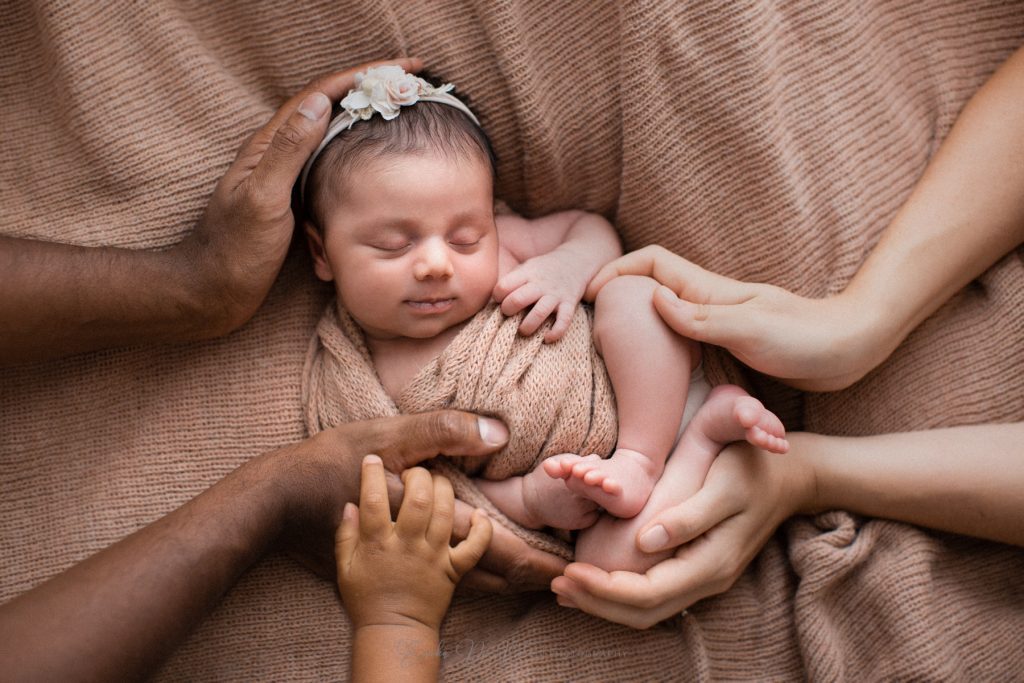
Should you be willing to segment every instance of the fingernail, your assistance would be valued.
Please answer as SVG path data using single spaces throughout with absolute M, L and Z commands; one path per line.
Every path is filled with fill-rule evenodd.
M 346 502 L 343 511 L 343 517 L 347 519 L 351 519 L 355 514 L 356 510 L 356 506 L 350 502 Z
M 330 107 L 330 102 L 325 94 L 318 92 L 314 92 L 307 96 L 302 102 L 299 107 L 298 112 L 311 121 L 316 121 L 323 117 L 328 111 Z
M 493 419 L 480 417 L 478 420 L 479 433 L 482 440 L 488 445 L 494 446 L 505 444 L 508 440 L 508 431 L 504 424 L 499 421 Z
M 383 462 L 380 457 L 373 454 L 369 454 L 364 457 L 363 464 L 378 464 Z
M 668 286 L 660 285 L 657 290 L 667 302 L 676 305 L 680 305 L 681 301 L 674 291 L 667 287 Z
M 669 542 L 669 537 L 665 528 L 661 525 L 656 525 L 642 534 L 638 540 L 638 545 L 641 550 L 645 552 L 654 552 L 663 548 Z

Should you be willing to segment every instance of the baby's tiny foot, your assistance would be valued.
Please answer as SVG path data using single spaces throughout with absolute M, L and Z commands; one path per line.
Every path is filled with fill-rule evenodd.
M 585 456 L 581 456 L 571 453 L 565 453 L 549 457 L 541 463 L 544 470 L 550 477 L 558 479 L 567 479 L 572 476 L 573 468 L 576 464 L 583 462 L 600 460 L 600 456 L 596 454 L 592 454 Z
M 599 515 L 597 503 L 568 489 L 565 481 L 550 476 L 547 469 L 536 468 L 523 477 L 523 501 L 533 529 L 545 526 L 568 530 L 582 529 L 593 525 Z
M 617 517 L 626 518 L 636 515 L 643 507 L 648 498 L 661 471 L 645 454 L 619 447 L 610 458 L 602 460 L 582 459 L 572 467 L 572 476 L 566 479 L 566 486 L 575 493 L 590 499 Z
M 746 440 L 753 445 L 775 453 L 787 453 L 789 446 L 785 436 L 785 429 L 781 421 L 774 413 L 765 408 L 761 402 L 750 396 L 743 396 L 736 399 L 733 411 L 734 417 L 743 427 L 746 431 Z

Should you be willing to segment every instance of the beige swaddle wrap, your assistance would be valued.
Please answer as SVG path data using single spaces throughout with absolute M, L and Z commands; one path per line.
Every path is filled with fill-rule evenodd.
M 345 422 L 449 408 L 466 410 L 500 418 L 509 426 L 510 442 L 494 456 L 465 458 L 438 458 L 429 465 L 450 478 L 458 498 L 481 508 L 535 546 L 570 558 L 571 548 L 551 536 L 523 529 L 500 513 L 473 484 L 473 476 L 497 480 L 528 473 L 547 457 L 562 453 L 609 455 L 615 445 L 617 428 L 613 393 L 605 368 L 591 340 L 591 309 L 579 306 L 568 330 L 559 342 L 544 344 L 542 333 L 524 337 L 517 332 L 522 316 L 506 317 L 493 302 L 474 316 L 442 352 L 421 369 L 395 401 L 385 392 L 359 326 L 333 302 L 325 309 L 311 341 L 304 372 L 303 393 L 306 425 L 310 435 Z

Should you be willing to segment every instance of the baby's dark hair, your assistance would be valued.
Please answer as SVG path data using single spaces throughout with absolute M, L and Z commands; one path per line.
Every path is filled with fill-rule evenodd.
M 304 211 L 306 217 L 321 233 L 327 216 L 325 212 L 330 182 L 344 182 L 348 175 L 373 160 L 388 155 L 398 155 L 427 151 L 439 153 L 451 159 L 477 157 L 488 165 L 494 179 L 496 172 L 496 160 L 490 140 L 486 133 L 464 113 L 455 107 L 443 103 L 422 101 L 411 106 L 403 107 L 396 119 L 386 120 L 376 115 L 367 120 L 355 122 L 352 128 L 337 135 L 320 154 L 312 166 L 306 183 Z

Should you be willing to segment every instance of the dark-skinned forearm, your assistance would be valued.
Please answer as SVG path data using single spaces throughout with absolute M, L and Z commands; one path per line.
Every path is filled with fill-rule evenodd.
M 108 247 L 86 247 L 0 236 L 0 321 L 0 365 L 49 358 L 120 345 L 190 341 L 225 333 L 223 316 L 216 313 L 224 307 L 207 295 L 196 265 L 202 253 L 185 242 L 165 251 L 132 250 Z
M 6 680 L 122 680 L 141 677 L 162 661 L 215 605 L 246 569 L 262 555 L 281 530 L 286 507 L 276 488 L 267 455 L 248 463 L 182 507 L 60 575 L 0 607 L 0 667 Z

